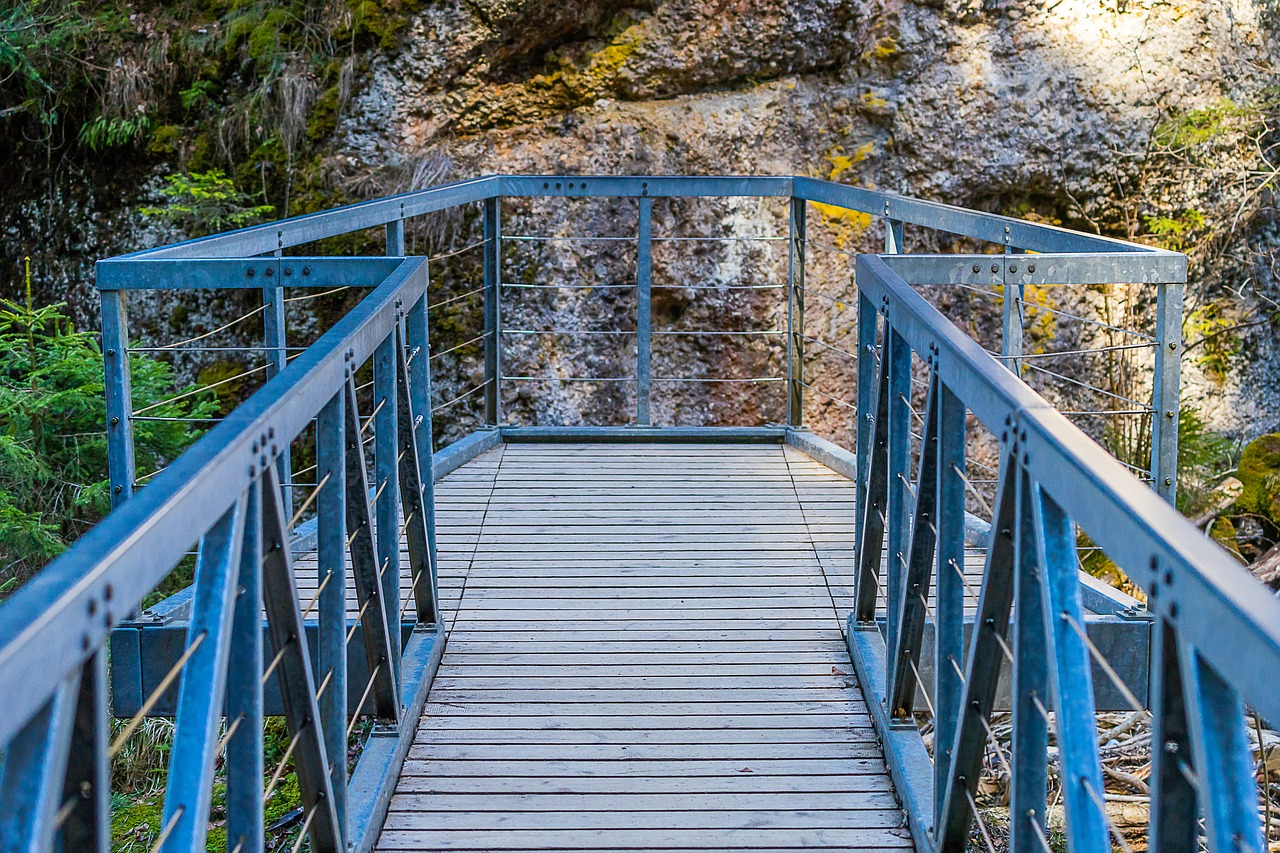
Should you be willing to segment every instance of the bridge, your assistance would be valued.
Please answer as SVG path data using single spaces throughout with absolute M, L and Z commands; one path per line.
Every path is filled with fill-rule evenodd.
M 159 821 L 141 849 L 185 852 L 214 846 L 240 851 L 505 850 L 1131 850 L 1108 804 L 1139 798 L 1149 806 L 1148 850 L 1266 851 L 1273 818 L 1261 805 L 1249 730 L 1280 715 L 1280 603 L 1174 509 L 1184 256 L 1062 228 L 801 177 L 491 176 L 249 228 L 99 262 L 113 512 L 0 607 L 0 846 L 5 850 L 109 850 L 113 759 L 148 717 L 174 720 Z M 161 471 L 135 470 L 135 434 L 164 410 L 133 408 L 128 301 L 191 289 L 258 304 L 266 383 Z M 631 317 L 565 329 L 513 327 L 520 290 L 624 291 Z M 680 327 L 655 306 L 669 291 L 768 300 L 776 327 Z M 1098 715 L 1112 710 L 1149 726 L 1147 795 L 1125 797 L 1104 767 Z M 670 281 L 663 253 L 750 242 L 776 277 Z M 558 386 L 612 389 L 619 422 L 517 422 Z M 348 288 L 367 292 L 312 340 L 288 334 L 287 303 Z M 584 260 L 564 281 L 529 281 L 505 250 L 558 240 Z M 446 215 L 477 224 L 478 240 L 431 255 L 408 251 L 413 220 Z M 1125 321 L 1037 298 L 1049 288 L 1078 300 L 1122 284 L 1144 309 Z M 934 305 L 969 294 L 1000 331 L 994 353 Z M 696 336 L 709 343 L 684 375 L 654 375 L 654 347 Z M 862 255 L 824 237 L 818 222 L 884 229 L 884 253 Z M 737 218 L 697 216 L 697 203 L 755 203 L 783 232 L 745 231 Z M 268 833 L 265 806 L 285 782 L 296 783 L 298 816 L 284 842 Z M 385 228 L 385 256 L 315 254 L 316 243 Z M 1102 387 L 1069 365 L 1094 356 L 1126 359 L 1134 385 Z M 563 235 L 568 206 L 607 203 L 610 233 Z M 624 281 L 588 269 L 592 239 L 629 253 Z M 1145 599 L 1133 598 L 1080 570 L 1103 553 Z M 476 304 L 480 327 L 432 344 L 460 304 Z M 527 366 L 568 339 L 586 339 L 580 364 Z M 473 253 L 479 281 L 449 287 L 449 256 Z M 1075 331 L 1046 351 L 1034 321 L 1050 313 Z M 268 755 L 263 720 L 283 716 L 288 740 Z M 1096 441 L 1124 433 L 1139 451 L 1119 459 Z M 154 350 L 173 354 L 214 341 L 221 328 Z M 688 405 L 688 385 L 721 389 L 714 405 Z M 193 582 L 177 592 L 161 585 L 194 560 Z M 507 220 L 542 223 L 540 233 L 503 233 Z M 693 319 L 751 317 L 713 307 Z

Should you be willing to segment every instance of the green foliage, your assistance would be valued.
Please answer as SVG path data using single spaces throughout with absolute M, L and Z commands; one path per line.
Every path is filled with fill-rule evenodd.
M 270 205 L 254 205 L 250 195 L 237 189 L 233 180 L 217 168 L 207 172 L 171 175 L 166 179 L 167 185 L 161 191 L 168 201 L 164 207 L 143 207 L 140 211 L 143 215 L 167 221 L 179 226 L 192 236 L 245 226 L 272 214 L 275 208 Z
M 1177 499 L 1178 507 L 1184 514 L 1192 516 L 1204 509 L 1206 500 L 1223 473 L 1233 468 L 1232 459 L 1235 444 L 1230 438 L 1210 430 L 1199 408 L 1183 404 L 1180 410 L 1178 428 L 1178 480 Z
M 1156 237 L 1157 244 L 1172 251 L 1184 251 L 1194 236 L 1204 232 L 1207 227 L 1207 220 L 1203 213 L 1196 209 L 1182 211 L 1171 217 L 1151 215 L 1143 216 L 1149 233 Z
M 80 47 L 90 25 L 79 15 L 79 4 L 74 2 L 55 4 L 29 1 L 12 4 L 0 12 L 0 118 L 23 114 L 35 119 L 38 124 L 47 127 L 57 123 L 62 100 L 61 93 L 69 81 L 63 72 L 72 72 L 73 79 L 84 77 L 73 68 L 72 52 Z
M 58 553 L 109 510 L 110 498 L 107 477 L 103 361 L 96 335 L 76 331 L 58 304 L 35 308 L 0 300 L 0 349 L 6 356 L 0 363 L 0 578 L 8 591 Z M 135 423 L 135 453 L 140 470 L 147 471 L 162 467 L 179 454 L 198 434 L 186 423 L 151 421 Z M 163 401 L 175 391 L 170 365 L 150 359 L 130 358 L 135 407 Z M 202 417 L 212 412 L 214 403 L 190 398 L 158 406 L 152 413 L 167 417 Z
M 143 115 L 128 119 L 114 118 L 99 115 L 82 126 L 79 135 L 80 142 L 95 152 L 108 148 L 124 147 L 144 137 L 150 127 L 150 119 Z
M 1244 342 L 1240 332 L 1244 324 L 1237 313 L 1239 306 L 1233 298 L 1208 302 L 1187 314 L 1184 323 L 1186 336 L 1190 342 L 1186 350 L 1204 370 L 1208 376 L 1221 382 L 1225 380 L 1232 362 L 1243 352 Z
M 217 91 L 217 86 L 213 81 L 201 79 L 194 82 L 187 88 L 181 91 L 179 96 L 183 109 L 189 112 L 196 111 L 210 102 L 210 98 Z
M 1212 106 L 1187 112 L 1170 118 L 1157 127 L 1154 138 L 1159 145 L 1175 150 L 1191 148 L 1215 141 L 1239 125 L 1258 121 L 1266 105 L 1238 104 L 1227 97 Z

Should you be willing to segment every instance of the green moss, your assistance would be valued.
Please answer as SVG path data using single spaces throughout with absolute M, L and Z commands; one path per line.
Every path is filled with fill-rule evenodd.
M 176 125 L 162 125 L 153 132 L 148 149 L 153 154 L 172 154 L 177 152 L 184 134 L 184 129 Z
M 339 102 L 340 94 L 339 87 L 335 85 L 326 90 L 317 100 L 312 110 L 312 114 L 307 126 L 307 138 L 314 142 L 320 141 L 328 137 L 337 127 L 339 115 Z
M 1214 521 L 1209 531 L 1210 537 L 1224 547 L 1233 552 L 1237 550 L 1236 538 L 1237 530 L 1230 518 L 1223 516 Z
M 163 793 L 149 797 L 131 798 L 121 794 L 114 794 L 111 803 L 111 836 L 112 850 L 116 853 L 130 853 L 150 850 L 161 828 L 163 813 Z
M 1238 510 L 1261 514 L 1275 521 L 1280 519 L 1280 433 L 1272 433 L 1258 438 L 1248 444 L 1242 453 L 1237 474 L 1244 488 L 1236 504 Z

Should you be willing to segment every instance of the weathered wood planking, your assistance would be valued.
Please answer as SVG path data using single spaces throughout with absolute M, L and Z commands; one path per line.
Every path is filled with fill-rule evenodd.
M 494 450 L 442 481 L 437 488 L 442 597 L 457 604 L 445 652 L 378 844 L 383 851 L 473 850 L 900 850 L 912 847 L 842 637 L 853 528 L 852 484 L 801 454 L 777 446 L 511 445 Z

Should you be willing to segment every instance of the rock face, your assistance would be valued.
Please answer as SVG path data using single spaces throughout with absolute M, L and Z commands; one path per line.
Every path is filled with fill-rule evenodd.
M 344 66 L 358 69 L 332 135 L 315 158 L 323 181 L 355 199 L 493 172 L 568 174 L 804 174 L 1137 239 L 1156 239 L 1192 254 L 1183 388 L 1211 427 L 1251 437 L 1280 428 L 1280 354 L 1269 313 L 1280 301 L 1280 225 L 1263 184 L 1278 160 L 1274 130 L 1280 15 L 1273 0 L 1193 0 L 1180 4 L 1107 0 L 435 0 L 423 2 L 398 45 Z M 654 417 L 664 423 L 756 423 L 782 419 L 788 211 L 783 199 L 654 202 Z M 514 422 L 625 423 L 634 418 L 635 324 L 634 200 L 504 201 L 503 232 L 516 237 L 503 246 L 504 296 L 504 373 L 530 378 L 506 382 L 507 414 Z M 810 205 L 806 337 L 807 419 L 828 435 L 849 435 L 856 347 L 851 253 L 881 246 L 882 225 L 869 217 Z M 0 245 L 14 258 L 31 249 L 37 205 L 58 204 L 79 227 L 48 247 L 57 298 L 67 297 L 81 324 L 93 324 L 92 260 L 180 237 L 131 214 L 179 164 L 163 164 L 145 186 L 127 187 L 93 175 L 51 200 L 19 189 L 0 225 Z M 1027 295 L 1030 352 L 1108 346 L 1126 355 L 1059 360 L 1057 369 L 1128 399 L 1149 394 L 1150 353 L 1124 348 L 1131 340 L 1060 312 L 1151 332 L 1153 293 L 1148 288 L 1046 289 Z M 461 251 L 480 237 L 478 210 L 412 222 L 410 251 L 459 254 L 433 265 L 435 347 L 438 399 L 454 400 L 483 380 L 479 349 L 478 252 Z M 253 294 L 138 295 L 132 332 L 153 344 L 201 332 L 254 309 Z M 929 298 L 990 349 L 998 349 L 1000 295 L 935 288 Z M 350 304 L 339 298 L 290 306 L 294 342 L 306 342 Z M 1030 370 L 1026 376 L 1067 409 L 1091 411 L 1116 398 L 1085 399 L 1070 386 Z M 993 248 L 909 227 L 909 251 L 970 251 Z M 473 425 L 480 395 L 472 393 L 440 416 L 447 436 Z M 1082 424 L 1096 436 L 1125 435 L 1134 461 L 1144 454 L 1139 427 L 1085 419 Z M 252 344 L 257 326 L 246 322 L 227 331 L 227 344 Z M 178 367 L 193 379 L 201 365 Z
M 1257 187 L 1228 190 L 1235 178 L 1160 160 L 1152 140 L 1169 117 L 1223 104 L 1258 104 L 1276 80 L 1275 12 L 1248 0 L 1170 4 L 1060 0 L 1053 2 L 786 0 L 654 0 L 648 3 L 493 0 L 444 0 L 422 12 L 403 51 L 380 57 L 339 130 L 342 151 L 367 165 L 432 158 L 457 177 L 483 173 L 807 174 L 1123 235 L 1139 235 L 1147 217 L 1195 209 L 1223 228 Z M 656 292 L 658 319 L 698 324 L 736 322 L 755 330 L 777 329 L 785 316 L 779 291 L 728 292 L 733 285 L 777 285 L 785 274 L 785 243 L 740 241 L 655 253 L 656 282 L 722 288 Z M 634 256 L 622 247 L 563 243 L 505 246 L 506 280 L 623 284 L 634 275 Z M 655 375 L 780 375 L 783 342 L 763 336 L 745 348 L 694 337 L 655 351 Z M 780 203 L 655 204 L 655 234 L 785 235 L 786 211 Z M 781 387 L 671 384 L 663 389 L 662 417 L 684 421 L 777 419 Z M 1235 370 L 1210 380 L 1188 359 L 1188 398 L 1204 397 L 1214 426 L 1256 433 L 1275 425 L 1280 404 L 1265 383 L 1241 383 Z M 510 204 L 505 228 L 557 236 L 631 233 L 635 207 L 629 202 Z M 537 393 L 518 392 L 510 402 L 520 417 L 572 421 L 597 419 L 604 409 L 625 422 L 631 405 L 626 389 L 603 383 L 546 382 Z M 521 368 L 555 374 L 631 375 L 633 352 L 577 339 L 525 337 L 510 345 Z M 542 294 L 510 306 L 508 320 L 533 328 L 574 327 L 590 309 L 611 329 L 632 327 L 630 297 L 619 289 Z M 1197 257 L 1188 310 L 1249 277 L 1276 239 L 1235 235 L 1251 252 L 1227 267 Z M 816 210 L 811 225 L 826 242 L 846 250 L 872 250 L 881 239 L 878 223 Z M 847 300 L 850 290 L 848 256 L 812 250 L 810 287 Z M 852 340 L 852 312 L 811 310 L 807 332 L 841 348 Z M 938 301 L 993 346 L 993 307 L 942 293 Z M 833 396 L 849 397 L 851 366 L 824 350 L 812 379 Z M 1263 324 L 1232 356 L 1275 374 L 1270 325 Z M 847 410 L 825 400 L 809 412 L 830 432 L 848 429 Z M 916 230 L 907 237 L 916 248 L 963 248 L 966 244 Z M 1134 325 L 1150 322 L 1149 298 L 1129 295 Z M 1086 296 L 1054 295 L 1055 305 L 1077 306 Z M 1260 293 L 1276 281 L 1253 277 Z

